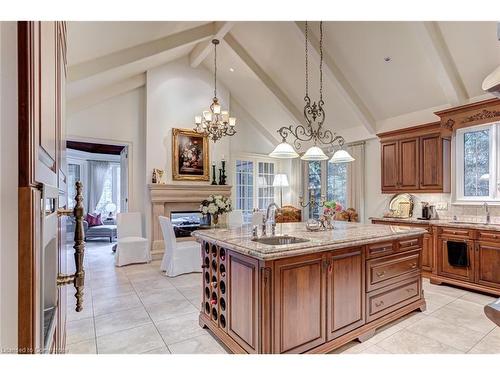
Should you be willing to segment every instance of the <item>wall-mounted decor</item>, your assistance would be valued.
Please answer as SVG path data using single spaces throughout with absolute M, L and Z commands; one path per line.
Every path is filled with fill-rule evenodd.
M 208 140 L 207 136 L 202 135 L 194 131 L 185 129 L 178 129 L 174 128 L 172 131 L 172 145 L 173 149 L 172 162 L 172 166 L 173 180 L 209 181 L 209 163 Z
M 155 184 L 160 184 L 165 182 L 163 180 L 164 170 L 156 168 L 153 169 L 152 178 L 152 183 Z

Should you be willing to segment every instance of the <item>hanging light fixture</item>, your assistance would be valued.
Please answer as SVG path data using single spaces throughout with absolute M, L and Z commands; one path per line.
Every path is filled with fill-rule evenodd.
M 325 117 L 323 94 L 323 21 L 320 22 L 320 40 L 319 44 L 320 52 L 320 60 L 319 73 L 320 77 L 319 100 L 311 103 L 311 99 L 309 95 L 308 49 L 308 24 L 306 20 L 305 25 L 305 96 L 304 117 L 307 125 L 293 125 L 281 127 L 278 132 L 282 138 L 282 142 L 268 155 L 277 158 L 295 158 L 300 156 L 296 151 L 301 149 L 301 142 L 313 141 L 314 145 L 307 150 L 301 159 L 308 161 L 317 161 L 326 160 L 329 158 L 318 145 L 324 145 L 333 150 L 336 144 L 339 148 L 330 159 L 330 162 L 346 162 L 355 160 L 343 148 L 345 141 L 343 137 L 323 128 Z M 287 138 L 290 134 L 293 138 L 293 146 L 287 142 Z
M 225 136 L 233 136 L 236 132 L 235 127 L 237 118 L 229 116 L 229 112 L 221 109 L 221 106 L 217 97 L 217 45 L 220 43 L 218 39 L 213 39 L 212 43 L 214 46 L 214 97 L 208 111 L 203 111 L 202 116 L 195 116 L 195 126 L 194 130 L 199 133 L 208 136 L 209 139 L 215 142 Z

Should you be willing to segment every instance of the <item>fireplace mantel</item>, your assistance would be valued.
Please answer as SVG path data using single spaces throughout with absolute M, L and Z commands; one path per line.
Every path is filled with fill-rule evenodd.
M 163 216 L 170 217 L 171 211 L 194 211 L 198 210 L 202 200 L 213 194 L 218 195 L 231 196 L 231 186 L 227 185 L 189 184 L 149 184 L 148 187 L 150 192 L 151 210 L 151 235 L 152 233 L 151 250 L 154 256 L 158 256 L 164 252 L 164 246 L 163 237 L 158 217 Z

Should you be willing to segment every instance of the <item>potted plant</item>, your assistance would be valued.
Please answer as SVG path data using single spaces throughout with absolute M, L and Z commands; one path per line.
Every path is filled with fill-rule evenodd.
M 200 212 L 204 215 L 208 215 L 210 219 L 211 224 L 218 227 L 219 219 L 219 215 L 232 211 L 231 199 L 225 196 L 221 195 L 210 195 L 209 197 L 201 202 L 200 208 Z
M 336 213 L 342 211 L 342 205 L 336 201 L 332 200 L 333 201 L 326 201 L 324 204 L 323 214 L 322 217 L 322 221 L 324 221 L 324 224 L 327 229 L 332 229 L 333 227 L 333 221 Z

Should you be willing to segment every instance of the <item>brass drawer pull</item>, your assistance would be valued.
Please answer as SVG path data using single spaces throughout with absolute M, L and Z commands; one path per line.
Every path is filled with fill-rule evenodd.
M 376 272 L 377 277 L 381 278 L 385 276 L 385 271 L 381 271 L 383 272 Z
M 411 269 L 415 269 L 417 267 L 417 263 L 411 263 L 410 266 Z
M 380 307 L 384 305 L 384 302 L 382 301 L 378 302 L 380 303 L 375 302 L 375 307 Z
M 412 293 L 416 290 L 413 288 L 408 288 L 405 290 L 409 293 Z

